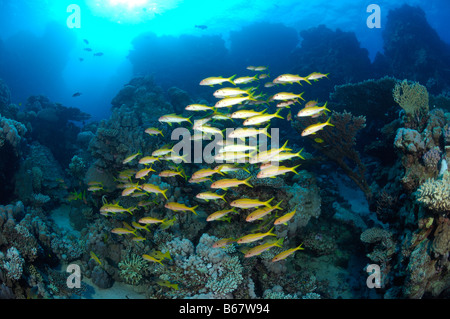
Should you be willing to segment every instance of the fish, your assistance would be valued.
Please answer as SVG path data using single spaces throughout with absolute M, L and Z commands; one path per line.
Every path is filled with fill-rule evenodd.
M 220 161 L 234 162 L 238 161 L 245 160 L 251 157 L 253 155 L 243 152 L 223 152 L 214 156 L 215 161 L 221 162 Z
M 279 115 L 279 112 L 283 109 L 278 109 L 275 113 L 271 114 L 263 114 L 254 116 L 246 119 L 243 123 L 244 126 L 253 125 L 259 125 L 265 123 L 273 118 L 279 118 L 284 119 L 283 117 Z
M 263 206 L 271 207 L 269 203 L 275 198 L 273 196 L 272 198 L 265 202 L 263 202 L 257 199 L 253 199 L 245 198 L 235 200 L 230 203 L 230 206 L 245 209 Z
M 78 92 L 77 92 L 73 94 L 72 97 L 76 97 L 81 96 L 82 93 Z
M 92 54 L 95 56 L 101 56 L 105 55 L 101 52 L 97 52 L 97 53 Z
M 303 147 L 299 152 L 295 153 L 285 152 L 281 152 L 279 153 L 275 156 L 270 159 L 270 161 L 280 162 L 286 160 L 288 160 L 295 157 L 298 157 L 302 159 L 306 159 L 301 155 L 302 150 L 303 152 Z
M 327 101 L 322 107 L 314 106 L 309 107 L 305 107 L 302 109 L 300 109 L 297 115 L 298 117 L 302 117 L 313 116 L 321 113 L 325 111 L 331 112 L 327 107 Z
M 316 138 L 313 140 L 317 143 L 319 143 L 319 144 L 324 142 L 324 140 L 320 138 Z
M 219 240 L 212 245 L 213 248 L 220 248 L 233 244 L 236 240 L 233 238 L 224 238 Z
M 270 261 L 275 262 L 285 259 L 291 255 L 295 252 L 299 250 L 304 250 L 304 248 L 302 246 L 303 243 L 297 247 L 286 250 L 276 255 L 276 256 Z
M 139 224 L 134 221 L 133 220 L 132 225 L 135 229 L 143 230 L 147 230 L 145 231 L 150 232 L 149 228 L 148 230 L 149 225 L 147 225 L 143 226 Z
M 298 102 L 298 100 L 284 100 L 282 101 L 278 103 L 277 103 L 276 107 L 279 108 L 290 108 L 290 105 L 292 105 Z
M 158 175 L 158 176 L 163 177 L 169 177 L 180 176 L 184 178 L 186 178 L 186 176 L 183 172 L 179 171 L 169 170 L 162 170 Z
M 254 90 L 254 88 L 250 88 L 246 90 L 238 88 L 226 87 L 227 88 L 222 88 L 215 91 L 213 94 L 216 98 L 221 98 L 234 97 L 245 94 L 250 95 L 250 92 Z
M 122 163 L 125 164 L 126 164 L 134 160 L 137 156 L 142 155 L 142 154 L 139 150 L 138 152 L 131 155 L 125 158 Z
M 100 213 L 112 213 L 114 214 L 119 213 L 123 213 L 127 212 L 131 214 L 134 207 L 126 208 L 116 203 L 117 204 L 104 204 L 100 209 Z
M 175 223 L 176 219 L 176 217 L 173 217 L 173 218 L 164 222 L 160 223 L 159 229 L 164 230 L 170 227 Z
M 257 150 L 257 146 L 254 146 L 242 144 L 237 144 L 231 143 L 233 144 L 227 144 L 222 147 L 219 151 L 219 153 L 230 152 L 240 152 L 253 151 Z
M 172 148 L 168 145 L 166 145 L 162 147 L 154 151 L 153 151 L 151 155 L 154 157 L 162 156 L 173 152 Z
M 146 191 L 144 192 L 153 193 L 161 194 L 165 197 L 166 201 L 168 199 L 166 195 L 166 192 L 170 189 L 166 189 L 162 190 L 159 186 L 153 184 L 147 183 L 145 184 L 143 184 L 140 186 L 142 190 Z
M 83 39 L 84 42 L 87 46 L 89 43 L 90 42 L 86 39 Z
M 145 133 L 146 133 L 152 136 L 153 135 L 160 135 L 164 137 L 163 132 L 162 134 L 162 130 L 152 127 L 148 127 L 150 128 L 145 129 Z
M 223 189 L 225 190 L 232 187 L 238 187 L 238 186 L 243 184 L 249 186 L 249 187 L 253 187 L 249 182 L 249 180 L 253 177 L 251 176 L 244 180 L 240 180 L 235 178 L 233 179 L 223 179 L 213 182 L 210 187 L 214 189 Z
M 149 167 L 141 169 L 137 173 L 136 171 L 135 178 L 138 179 L 145 179 L 146 176 L 151 172 L 155 172 L 155 170 L 150 167 Z
M 313 107 L 317 105 L 318 103 L 319 102 L 315 100 L 311 100 L 307 102 L 304 107 L 306 108 L 309 107 Z
M 264 71 L 268 69 L 268 67 L 264 66 L 249 66 L 245 68 L 252 71 Z
M 159 219 L 152 217 L 143 217 L 139 219 L 138 222 L 142 224 L 152 224 L 163 223 L 167 220 L 165 219 Z
M 130 234 L 135 234 L 136 232 L 136 230 L 131 230 L 124 228 L 115 228 L 111 230 L 111 232 L 119 235 Z
M 244 170 L 246 172 L 250 174 L 250 172 L 246 167 L 246 166 L 241 167 L 236 165 L 237 164 L 222 164 L 218 166 L 213 169 L 217 169 L 221 172 L 226 174 L 229 172 L 236 172 L 240 170 Z
M 140 186 L 138 184 L 134 184 L 132 185 L 127 187 L 122 191 L 121 196 L 128 196 L 132 194 L 134 192 L 138 190 L 140 190 Z
M 212 192 L 203 192 L 196 195 L 196 198 L 202 199 L 208 202 L 210 200 L 222 199 L 222 200 L 226 202 L 226 201 L 224 198 L 224 196 L 227 194 L 220 195 L 216 193 Z
M 234 81 L 235 84 L 246 84 L 255 81 L 259 80 L 258 79 L 258 75 L 256 75 L 252 77 L 247 76 L 236 78 Z
M 168 259 L 172 260 L 172 256 L 171 258 L 170 253 L 168 249 L 165 253 L 163 253 L 160 251 L 153 250 L 149 255 L 160 260 Z
M 305 77 L 309 80 L 319 81 L 317 80 L 325 77 L 328 78 L 329 73 L 325 74 L 323 74 L 318 72 L 314 72 Z
M 207 125 L 203 125 L 195 129 L 204 133 L 211 134 L 217 134 L 222 136 L 223 138 L 223 131 L 218 128 Z
M 194 111 L 214 111 L 215 109 L 215 107 L 211 106 L 209 106 L 201 104 L 191 104 L 187 106 L 186 105 L 185 110 Z
M 84 58 L 79 58 L 79 61 L 82 62 L 84 61 Z
M 156 258 L 147 254 L 143 254 L 142 256 L 144 260 L 146 260 L 151 262 L 155 262 L 161 264 L 163 267 L 164 265 L 160 259 L 156 259 Z
M 248 250 L 244 255 L 245 258 L 247 258 L 259 255 L 265 251 L 268 250 L 273 247 L 282 247 L 282 246 L 284 239 L 285 238 L 281 238 L 276 241 L 271 241 L 254 247 Z
M 197 205 L 193 207 L 187 207 L 186 205 L 175 202 L 169 202 L 165 204 L 165 207 L 171 210 L 176 211 L 190 211 L 197 215 L 196 211 L 194 210 L 199 206 Z
M 100 260 L 93 251 L 90 251 L 90 259 L 92 259 L 97 262 L 100 266 L 102 266 L 102 262 Z
M 234 81 L 232 80 L 234 79 L 236 75 L 234 75 L 228 78 L 218 77 L 209 77 L 204 79 L 200 81 L 200 85 L 205 85 L 212 86 L 218 84 L 222 84 L 225 82 L 229 82 L 234 85 L 235 85 Z
M 280 166 L 276 165 L 265 168 L 262 170 L 257 174 L 257 178 L 274 178 L 279 175 L 282 175 L 288 172 L 292 172 L 298 175 L 298 173 L 294 170 L 302 164 L 299 164 L 299 165 L 292 167 Z
M 219 168 L 211 169 L 213 168 L 203 168 L 205 169 L 201 169 L 193 173 L 191 177 L 193 179 L 205 178 L 206 177 L 213 176 L 211 175 L 218 173 L 216 174 L 224 175 Z
M 214 121 L 217 120 L 230 120 L 234 122 L 235 121 L 231 118 L 231 114 L 221 113 L 216 112 L 212 117 L 212 118 Z
M 296 212 L 296 209 L 293 210 L 293 211 L 286 214 L 278 218 L 274 221 L 274 225 L 281 225 L 279 224 L 287 225 L 287 222 L 293 218 Z
M 191 124 L 193 124 L 190 119 L 193 116 L 191 116 L 187 118 L 176 114 L 169 114 L 162 116 L 157 120 L 162 123 L 166 123 L 172 126 L 172 123 L 179 123 L 187 121 L 188 122 Z
M 256 220 L 261 219 L 275 210 L 280 210 L 284 209 L 279 206 L 282 202 L 282 199 L 277 205 L 270 207 L 264 207 L 257 209 L 251 213 L 246 217 L 246 221 L 248 222 L 252 222 Z
M 93 185 L 91 186 L 86 190 L 90 191 L 95 192 L 99 191 L 104 190 L 103 186 L 99 185 Z
M 249 118 L 255 116 L 260 115 L 265 113 L 267 109 L 264 110 L 259 112 L 254 110 L 243 110 L 235 111 L 235 112 L 231 114 L 231 118 L 236 119 L 240 119 Z
M 290 74 L 282 74 L 274 79 L 273 82 L 275 83 L 279 83 L 283 84 L 288 83 L 297 83 L 301 85 L 301 81 L 304 81 L 308 83 L 309 84 L 311 84 L 308 78 L 306 77 L 302 77 L 298 75 Z
M 239 238 L 235 241 L 239 244 L 249 243 L 260 240 L 267 236 L 275 236 L 277 235 L 272 232 L 274 228 L 273 226 L 268 232 L 264 233 L 258 233 L 246 235 Z
M 187 156 L 188 158 L 189 154 L 181 155 L 183 156 L 178 155 L 171 153 L 173 154 L 168 154 L 163 156 L 162 159 L 167 161 L 171 161 L 177 164 L 181 163 L 182 162 L 186 163 L 187 162 L 188 162 Z
M 260 152 L 255 156 L 249 159 L 251 164 L 260 163 L 264 163 L 270 161 L 279 154 L 284 151 L 288 151 L 293 150 L 288 148 L 287 149 L 287 144 L 287 140 L 284 145 L 280 148 L 272 148 L 266 151 L 262 151 Z
M 145 241 L 147 239 L 144 237 L 140 236 L 136 236 L 132 238 L 132 241 L 137 242 Z
M 146 156 L 139 159 L 138 163 L 140 164 L 147 165 L 151 164 L 157 161 L 160 161 L 158 157 L 154 156 Z
M 302 96 L 304 93 L 304 92 L 297 94 L 286 92 L 278 92 L 280 93 L 276 93 L 272 98 L 274 100 L 287 100 L 300 99 L 304 100 Z
M 302 131 L 301 136 L 307 136 L 312 134 L 316 134 L 317 131 L 321 130 L 326 126 L 334 126 L 331 122 L 330 124 L 331 116 L 327 121 L 323 123 L 319 123 L 313 124 L 309 126 Z
M 179 289 L 178 286 L 178 284 L 174 284 L 167 280 L 157 279 L 159 280 L 155 281 L 158 285 L 170 288 L 177 290 Z
M 212 221 L 217 220 L 223 217 L 232 212 L 234 213 L 238 213 L 237 212 L 233 207 L 232 209 L 228 209 L 217 211 L 211 214 L 207 217 L 206 221 Z
M 203 30 L 207 29 L 207 26 L 205 25 L 195 25 L 195 28 L 199 28 L 199 29 Z
M 237 128 L 232 131 L 228 136 L 228 138 L 235 138 L 244 139 L 247 137 L 252 137 L 256 136 L 260 134 L 263 134 L 270 138 L 271 138 L 270 134 L 268 133 L 268 129 L 270 124 L 269 124 L 264 128 Z
M 241 96 L 227 97 L 222 99 L 215 103 L 215 108 L 217 108 L 230 107 L 241 103 L 247 101 L 258 101 L 251 95 L 247 95 L 249 96 Z
M 90 48 L 84 48 L 85 51 L 91 52 L 93 50 Z

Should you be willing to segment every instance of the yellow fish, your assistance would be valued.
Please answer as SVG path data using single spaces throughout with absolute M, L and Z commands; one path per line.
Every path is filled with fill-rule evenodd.
M 184 178 L 186 178 L 186 177 L 181 171 L 167 170 L 163 170 L 165 171 L 161 171 L 158 175 L 161 177 L 169 177 L 180 176 Z
M 102 265 L 102 264 L 100 260 L 93 251 L 90 251 L 90 259 L 92 259 L 97 262 L 101 267 Z
M 161 132 L 163 131 L 156 128 L 150 127 L 145 130 L 145 134 L 146 133 L 152 136 L 153 135 L 159 135 L 159 134 L 163 136 L 164 137 L 163 133 Z
M 220 168 L 210 169 L 212 168 L 203 168 L 205 169 L 201 169 L 193 173 L 193 174 L 191 177 L 192 179 L 196 179 L 203 178 L 211 176 L 216 173 L 223 175 L 223 174 L 220 170 Z
M 260 152 L 255 156 L 249 159 L 251 164 L 268 162 L 270 161 L 279 154 L 284 151 L 288 151 L 293 150 L 288 148 L 287 149 L 287 144 L 287 140 L 284 145 L 280 148 L 272 148 L 266 151 L 262 151 Z
M 234 79 L 236 75 L 234 75 L 228 78 L 218 77 L 209 77 L 204 79 L 200 81 L 200 85 L 205 85 L 212 86 L 218 84 L 222 84 L 225 82 L 229 82 L 235 85 L 234 81 L 232 80 Z
M 289 249 L 278 254 L 270 261 L 275 262 L 288 258 L 287 257 L 289 256 L 295 252 L 299 250 L 304 250 L 304 248 L 300 246 L 302 246 L 302 244 L 301 243 L 298 247 Z
M 282 224 L 287 225 L 287 222 L 293 218 L 296 212 L 296 209 L 291 212 L 284 215 L 278 218 L 274 221 L 274 225 L 277 225 Z
M 277 236 L 271 231 L 275 228 L 273 226 L 268 232 L 264 233 L 259 233 L 246 235 L 239 238 L 238 238 L 236 242 L 239 244 L 249 243 L 260 240 L 261 239 L 267 236 Z
M 331 112 L 327 107 L 327 101 L 324 106 L 321 107 L 317 106 L 305 107 L 298 112 L 297 116 L 300 117 L 314 116 L 325 111 Z
M 129 156 L 124 159 L 122 163 L 125 164 L 130 162 L 136 158 L 138 156 L 143 154 L 140 151 L 136 153 Z
M 213 248 L 221 248 L 230 245 L 235 242 L 235 239 L 233 238 L 224 238 L 219 240 L 212 245 Z
M 209 215 L 206 220 L 208 221 L 212 221 L 217 220 L 225 216 L 229 213 L 232 212 L 237 213 L 237 212 L 233 207 L 232 209 L 228 209 L 217 211 Z
M 226 87 L 228 88 L 223 88 L 216 90 L 213 94 L 216 98 L 220 98 L 233 97 L 238 96 L 244 94 L 250 94 L 251 91 L 253 91 L 253 88 L 252 88 L 245 90 L 237 88 L 230 88 Z
M 298 75 L 290 74 L 282 74 L 273 80 L 274 83 L 279 83 L 283 84 L 290 83 L 297 83 L 301 85 L 301 81 L 304 81 L 308 83 L 309 84 L 311 84 L 308 78 L 306 77 L 302 77 Z
M 202 199 L 208 202 L 210 200 L 222 199 L 222 200 L 226 202 L 226 201 L 224 198 L 224 197 L 226 194 L 226 193 L 222 195 L 217 194 L 212 192 L 203 192 L 196 195 L 196 198 Z
M 166 193 L 169 189 L 162 190 L 161 188 L 156 185 L 148 183 L 146 184 L 142 184 L 140 188 L 146 192 L 151 193 L 157 193 L 161 194 L 165 197 L 166 201 L 168 199 L 166 195 Z
M 256 75 L 252 77 L 247 76 L 241 77 L 234 79 L 234 84 L 244 84 L 259 80 L 258 79 L 258 75 Z
M 325 77 L 328 78 L 329 73 L 325 74 L 323 74 L 318 72 L 314 72 L 305 77 L 309 80 L 313 80 L 316 81 L 321 78 Z
M 169 251 L 167 251 L 164 253 L 163 253 L 160 251 L 152 251 L 149 255 L 160 260 L 168 259 L 172 260 L 171 256 Z
M 251 137 L 256 136 L 260 134 L 263 134 L 270 138 L 272 138 L 271 137 L 268 132 L 268 128 L 270 124 L 263 128 L 237 128 L 232 131 L 228 136 L 230 138 L 238 138 L 242 140 L 246 138 L 247 137 Z
M 260 200 L 256 199 L 252 199 L 246 198 L 234 200 L 234 201 L 230 203 L 230 206 L 245 209 L 257 207 L 262 206 L 272 207 L 268 204 L 275 198 L 273 196 L 272 198 L 265 202 L 261 202 Z
M 247 258 L 252 257 L 258 255 L 271 248 L 276 246 L 277 247 L 282 247 L 282 246 L 284 239 L 285 238 L 280 238 L 279 240 L 275 241 L 268 242 L 254 247 L 250 249 L 245 253 L 244 257 Z
M 264 111 L 257 112 L 259 111 L 249 110 L 243 110 L 235 111 L 235 112 L 231 114 L 231 118 L 236 119 L 242 119 L 251 117 L 263 114 L 265 113 L 267 109 L 262 110 Z
M 252 95 L 247 95 L 249 96 L 243 96 L 227 97 L 222 99 L 217 102 L 216 101 L 215 107 L 217 108 L 230 107 L 234 105 L 239 104 L 245 101 L 256 101 L 256 99 L 254 99 Z
M 231 179 L 223 179 L 213 182 L 210 187 L 214 189 L 225 189 L 225 190 L 231 187 L 238 187 L 238 186 L 243 184 L 249 186 L 249 187 L 253 187 L 249 182 L 252 176 L 251 176 L 244 180 L 235 179 L 237 178 Z
M 138 163 L 141 164 L 146 165 L 151 164 L 157 161 L 160 161 L 157 157 L 153 156 L 146 156 L 142 158 L 141 158 Z
M 249 214 L 246 218 L 247 223 L 248 222 L 252 222 L 256 220 L 260 219 L 271 213 L 272 211 L 277 210 L 281 210 L 283 209 L 279 206 L 282 202 L 282 199 L 277 205 L 270 207 L 265 207 L 267 206 L 258 209 Z
M 143 230 L 145 230 L 149 232 L 151 231 L 148 229 L 149 225 L 147 225 L 143 226 L 133 221 L 132 224 L 132 226 L 136 229 Z
M 177 290 L 179 289 L 178 286 L 178 284 L 174 284 L 169 281 L 160 279 L 159 278 L 156 282 L 158 285 L 170 288 Z
M 253 125 L 259 125 L 265 123 L 273 118 L 279 118 L 284 119 L 283 117 L 279 115 L 279 112 L 283 109 L 278 109 L 275 113 L 271 114 L 263 114 L 254 116 L 246 119 L 243 123 L 244 126 Z
M 174 217 L 171 219 L 161 223 L 159 228 L 162 230 L 164 230 L 170 227 L 175 223 L 176 219 L 176 217 Z
M 139 223 L 146 224 L 165 223 L 166 219 L 159 219 L 151 217 L 144 217 L 140 219 L 139 218 Z
M 215 107 L 209 106 L 202 104 L 191 104 L 187 106 L 186 105 L 185 110 L 192 111 L 207 111 L 209 110 L 214 111 L 215 109 Z
M 288 172 L 294 172 L 292 173 L 299 174 L 294 170 L 302 164 L 298 165 L 293 167 L 279 166 L 278 165 L 270 166 L 261 170 L 257 175 L 257 178 L 275 178 L 276 176 L 284 174 Z
M 136 191 L 140 189 L 140 186 L 137 184 L 135 184 L 127 187 L 123 190 L 121 195 L 123 196 L 127 196 L 131 195 L 134 191 Z
M 309 135 L 314 134 L 318 131 L 323 129 L 326 126 L 334 126 L 331 122 L 330 124 L 331 116 L 326 122 L 322 123 L 317 123 L 309 126 L 302 131 L 301 136 L 305 136 Z
M 169 145 L 166 145 L 152 152 L 152 156 L 155 157 L 162 156 L 173 152 Z
M 193 116 L 186 118 L 176 114 L 170 114 L 162 116 L 157 120 L 162 123 L 166 123 L 170 125 L 171 127 L 172 123 L 179 123 L 187 121 L 188 122 L 191 124 L 192 124 L 191 120 L 189 119 Z
M 193 207 L 187 207 L 186 205 L 175 202 L 170 202 L 165 204 L 165 207 L 171 210 L 176 211 L 190 211 L 197 215 L 196 211 L 194 210 L 199 206 L 197 205 Z
M 281 92 L 276 94 L 271 98 L 274 100 L 290 100 L 299 98 L 303 100 L 304 100 L 302 96 L 305 93 L 303 92 L 299 94 L 297 94 L 286 92 Z
M 152 262 L 156 262 L 162 265 L 163 266 L 164 266 L 162 262 L 162 260 L 158 259 L 155 258 L 155 257 L 145 254 L 141 256 L 144 258 L 142 259 Z
M 135 234 L 136 232 L 136 230 L 131 230 L 124 228 L 115 228 L 111 230 L 111 232 L 119 235 L 130 234 Z
M 151 172 L 155 172 L 155 170 L 150 167 L 146 168 L 144 168 L 135 173 L 135 178 L 138 179 L 143 179 Z
M 317 143 L 323 143 L 324 141 L 324 140 L 320 138 L 316 138 L 313 140 Z

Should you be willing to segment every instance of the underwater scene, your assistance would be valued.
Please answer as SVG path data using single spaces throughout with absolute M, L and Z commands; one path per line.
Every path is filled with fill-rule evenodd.
M 306 299 L 448 299 L 450 295 L 450 65 L 449 0 L 268 1 L 142 0 L 30 1 L 0 0 L 0 299 L 235 299 L 239 300 Z M 268 312 L 264 307 L 244 311 Z

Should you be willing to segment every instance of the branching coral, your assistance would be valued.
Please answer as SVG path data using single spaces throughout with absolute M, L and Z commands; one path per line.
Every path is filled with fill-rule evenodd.
M 319 131 L 314 135 L 308 135 L 313 139 L 320 138 L 325 142 L 321 143 L 313 143 L 312 145 L 320 151 L 331 160 L 335 161 L 344 171 L 361 189 L 367 198 L 371 198 L 371 191 L 365 177 L 365 167 L 360 158 L 359 153 L 355 150 L 356 140 L 356 136 L 361 129 L 365 127 L 366 118 L 363 116 L 355 116 L 345 110 L 343 113 L 333 111 L 331 117 L 331 123 L 336 127 L 330 127 Z M 305 127 L 315 122 L 315 119 L 305 118 L 300 118 L 292 124 L 299 132 Z M 317 121 L 324 121 L 326 117 L 320 116 Z
M 405 112 L 407 117 L 405 121 L 407 125 L 414 127 L 422 127 L 427 118 L 428 113 L 429 109 L 429 98 L 427 90 L 425 87 L 416 82 L 411 83 L 406 80 L 404 80 L 396 84 L 393 90 L 393 98 L 400 106 Z

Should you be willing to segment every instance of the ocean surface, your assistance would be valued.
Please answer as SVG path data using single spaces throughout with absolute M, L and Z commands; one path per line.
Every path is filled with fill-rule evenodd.
M 307 299 L 446 299 L 450 297 L 450 176 L 447 168 L 450 157 L 450 2 L 445 0 L 375 1 L 265 1 L 147 0 L 25 1 L 0 0 L 0 299 L 234 299 L 238 300 Z M 248 311 L 269 314 L 263 306 Z

